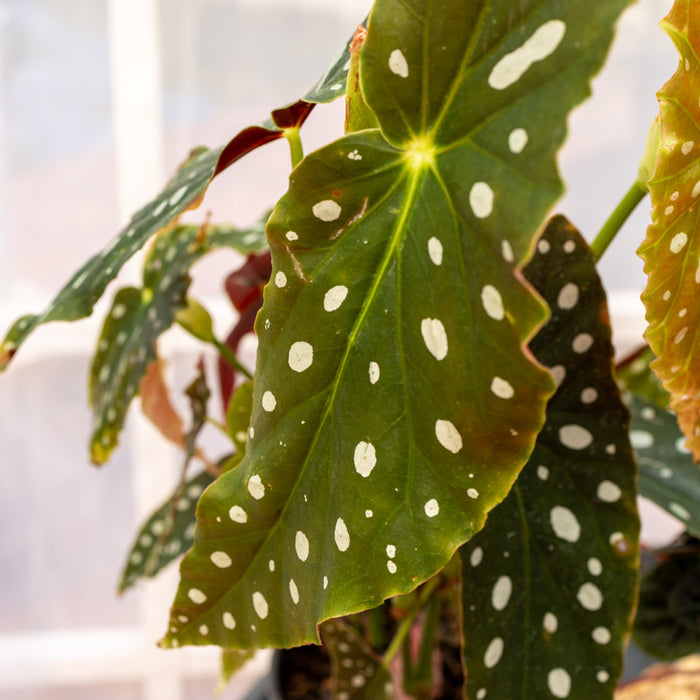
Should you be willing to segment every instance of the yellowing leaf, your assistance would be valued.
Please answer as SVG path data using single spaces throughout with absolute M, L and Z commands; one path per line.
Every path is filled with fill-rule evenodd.
M 647 308 L 648 331 L 646 336 L 657 359 L 652 367 L 671 396 L 670 408 L 676 412 L 680 426 L 696 459 L 700 458 L 700 341 L 697 333 L 700 326 L 700 305 L 696 304 L 700 287 L 700 210 L 697 206 L 700 195 L 700 70 L 700 4 L 693 0 L 677 0 L 671 12 L 661 24 L 673 40 L 681 56 L 678 70 L 659 93 L 661 128 L 661 143 L 653 179 L 649 183 L 653 208 L 652 223 L 639 253 L 645 261 L 645 270 L 650 278 L 642 298 Z

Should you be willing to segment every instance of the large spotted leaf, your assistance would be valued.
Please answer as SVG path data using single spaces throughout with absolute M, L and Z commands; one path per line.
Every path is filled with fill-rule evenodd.
M 172 325 L 177 310 L 185 306 L 185 296 L 190 283 L 189 268 L 200 258 L 215 247 L 230 246 L 246 252 L 259 243 L 260 233 L 257 229 L 246 231 L 226 227 L 206 226 L 176 226 L 161 233 L 144 260 L 143 284 L 141 288 L 129 287 L 120 289 L 115 296 L 109 313 L 105 320 L 90 372 L 90 401 L 93 411 L 93 432 L 90 444 L 91 459 L 98 464 L 104 463 L 116 445 L 130 402 L 138 392 L 140 383 L 145 376 L 149 365 L 156 359 L 156 339 Z
M 192 544 L 196 505 L 201 493 L 215 480 L 212 475 L 204 471 L 179 486 L 172 495 L 148 517 L 139 530 L 129 550 L 126 563 L 120 577 L 119 586 L 120 594 L 131 587 L 141 578 L 154 576 L 171 562 L 180 557 Z
M 700 537 L 700 471 L 685 446 L 686 439 L 680 432 L 674 415 L 658 406 L 635 395 L 626 397 L 632 417 L 631 443 L 635 450 L 639 469 L 639 486 L 641 494 L 648 498 L 680 520 L 690 532 Z
M 272 111 L 271 117 L 261 124 L 246 127 L 224 146 L 212 149 L 201 147 L 194 149 L 160 194 L 136 213 L 125 228 L 100 252 L 94 256 L 78 270 L 45 310 L 39 314 L 28 314 L 15 321 L 0 344 L 0 371 L 4 370 L 23 342 L 37 326 L 52 321 L 74 321 L 90 315 L 97 301 L 125 263 L 144 246 L 152 235 L 170 223 L 185 210 L 198 207 L 213 178 L 241 158 L 259 147 L 283 137 L 286 130 L 300 128 L 316 104 L 331 102 L 344 94 L 350 57 L 350 39 L 330 68 L 311 90 L 299 102 Z
M 517 273 L 546 212 L 561 191 L 554 160 L 569 109 L 587 94 L 589 79 L 601 64 L 612 35 L 612 24 L 627 0 L 589 2 L 379 1 L 372 12 L 360 64 L 361 85 L 383 128 L 352 133 L 307 157 L 291 174 L 289 191 L 279 202 L 267 227 L 274 269 L 256 325 L 259 339 L 252 420 L 245 459 L 207 491 L 199 507 L 196 545 L 181 567 L 181 580 L 164 645 L 208 642 L 197 631 L 203 623 L 224 647 L 283 646 L 318 641 L 317 622 L 376 605 L 384 598 L 411 590 L 445 565 L 457 547 L 480 529 L 489 510 L 503 499 L 532 450 L 554 383 L 522 347 L 545 317 L 545 309 Z
M 531 344 L 535 357 L 552 368 L 560 386 L 547 407 L 547 421 L 531 457 L 507 499 L 490 514 L 485 529 L 462 548 L 465 655 L 469 699 L 506 698 L 510 700 L 551 697 L 584 700 L 612 698 L 622 667 L 622 654 L 634 604 L 638 550 L 635 468 L 627 433 L 629 421 L 612 373 L 613 355 L 604 293 L 597 277 L 592 256 L 581 236 L 561 217 L 554 218 L 538 244 L 538 253 L 524 273 L 551 306 L 552 318 Z
M 642 298 L 646 306 L 649 326 L 646 336 L 657 358 L 653 368 L 671 395 L 671 406 L 696 458 L 700 458 L 700 347 L 698 330 L 700 326 L 700 306 L 696 303 L 700 280 L 700 209 L 697 205 L 700 194 L 700 63 L 700 5 L 693 0 L 678 0 L 661 25 L 673 40 L 681 56 L 678 70 L 660 92 L 661 141 L 654 175 L 649 184 L 653 206 L 652 223 L 639 253 L 644 259 L 649 282 Z

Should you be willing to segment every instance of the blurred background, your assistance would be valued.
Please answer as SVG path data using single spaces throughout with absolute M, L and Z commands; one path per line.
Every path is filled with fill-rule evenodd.
M 370 8 L 371 0 L 0 0 L 0 335 L 20 313 L 40 311 L 84 260 L 102 248 L 196 145 L 220 146 L 245 126 L 264 120 L 271 109 L 297 100 L 327 68 Z M 132 409 L 128 427 L 111 463 L 98 470 L 86 460 L 90 420 L 85 398 L 88 364 L 105 306 L 100 304 L 93 318 L 74 324 L 52 323 L 35 331 L 0 382 L 0 655 L 0 699 L 186 700 L 212 697 L 219 659 L 214 648 L 160 652 L 154 644 L 164 631 L 176 579 L 175 569 L 118 599 L 115 586 L 137 523 L 170 493 L 179 478 L 180 459 Z M 676 69 L 677 56 L 671 42 L 656 25 L 671 7 L 671 0 L 639 0 L 624 16 L 607 66 L 594 83 L 593 97 L 570 117 L 570 137 L 559 161 L 568 192 L 558 207 L 591 239 L 634 180 L 649 125 L 657 112 L 655 93 Z M 277 141 L 216 179 L 199 210 L 186 216 L 201 222 L 207 213 L 240 226 L 250 224 L 285 191 L 289 166 L 287 144 Z M 649 204 L 646 200 L 625 227 L 600 264 L 615 325 L 615 342 L 621 353 L 639 343 L 644 326 L 639 294 L 644 285 L 641 261 L 634 255 L 649 221 Z M 219 298 L 223 275 L 241 260 L 224 251 L 198 264 L 193 290 L 212 309 L 222 336 L 234 321 L 233 312 Z M 317 107 L 302 133 L 307 151 L 342 134 L 343 104 Z M 181 387 L 190 381 L 198 349 L 174 331 L 163 342 L 171 379 Z M 664 541 L 677 525 L 645 504 L 644 539 L 651 544 Z M 241 698 L 265 670 L 268 658 L 263 654 L 222 697 Z M 129 265 L 120 280 L 135 280 L 139 268 Z

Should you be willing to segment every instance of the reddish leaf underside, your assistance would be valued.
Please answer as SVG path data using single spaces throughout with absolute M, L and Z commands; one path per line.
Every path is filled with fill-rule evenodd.
M 678 0 L 661 25 L 673 40 L 681 56 L 677 71 L 659 93 L 661 128 L 661 141 L 654 175 L 649 184 L 653 206 L 652 223 L 639 253 L 645 262 L 648 284 L 642 298 L 646 306 L 649 325 L 646 336 L 657 359 L 652 366 L 671 396 L 670 408 L 677 414 L 679 424 L 696 459 L 700 459 L 700 308 L 697 302 L 700 279 L 700 183 L 700 74 L 700 5 L 694 0 Z
M 289 191 L 277 205 L 268 227 L 274 269 L 256 325 L 259 341 L 252 419 L 246 456 L 238 467 L 220 477 L 200 501 L 195 547 L 182 563 L 181 580 L 164 645 L 219 643 L 225 647 L 288 646 L 318 640 L 317 624 L 322 620 L 374 606 L 386 597 L 411 590 L 446 564 L 456 547 L 480 529 L 489 510 L 504 498 L 532 449 L 554 383 L 522 347 L 545 318 L 545 310 L 517 272 L 546 213 L 561 191 L 555 163 L 568 111 L 588 93 L 588 81 L 601 65 L 611 39 L 613 23 L 626 2 L 468 2 L 464 0 L 409 3 L 379 0 L 374 7 L 361 59 L 361 80 L 369 106 L 377 113 L 382 128 L 351 134 L 309 156 L 292 172 Z
M 526 700 L 533 698 L 612 699 L 622 667 L 622 656 L 635 600 L 639 529 L 636 511 L 635 467 L 628 438 L 628 418 L 613 377 L 609 322 L 603 289 L 596 274 L 594 259 L 582 237 L 562 216 L 554 218 L 538 243 L 538 253 L 524 273 L 551 306 L 553 316 L 531 344 L 534 355 L 553 370 L 559 385 L 547 408 L 547 421 L 533 453 L 507 499 L 490 513 L 485 529 L 462 548 L 464 633 L 468 697 Z

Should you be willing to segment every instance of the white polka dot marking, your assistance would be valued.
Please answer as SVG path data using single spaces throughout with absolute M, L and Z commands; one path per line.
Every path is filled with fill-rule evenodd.
M 296 341 L 290 348 L 288 355 L 288 363 L 290 368 L 296 372 L 301 373 L 308 369 L 313 364 L 313 348 L 308 342 L 302 341 Z
M 298 234 L 296 232 L 289 230 L 285 235 L 286 239 L 291 242 L 297 241 L 299 238 Z
M 598 499 L 607 503 L 613 503 L 619 501 L 622 495 L 622 491 L 618 485 L 608 480 L 604 480 L 598 485 L 597 495 Z
M 590 404 L 595 402 L 598 398 L 598 394 L 597 389 L 590 387 L 584 389 L 581 393 L 580 398 L 582 403 L 586 404 Z
M 294 580 L 290 578 L 289 583 L 289 589 L 290 595 L 294 604 L 299 604 L 299 592 L 296 584 Z
M 486 668 L 490 669 L 496 666 L 502 657 L 504 649 L 504 642 L 502 638 L 498 637 L 493 639 L 487 648 L 484 657 L 484 664 Z
M 603 600 L 603 596 L 599 588 L 595 585 L 591 583 L 585 583 L 578 589 L 577 598 L 582 607 L 590 611 L 598 611 L 602 606 Z
M 556 616 L 551 612 L 547 612 L 544 616 L 543 621 L 543 628 L 548 634 L 553 634 L 557 631 L 558 627 L 558 620 Z
M 646 449 L 650 447 L 654 444 L 654 438 L 652 434 L 646 431 L 640 430 L 632 430 L 629 435 L 631 446 L 635 449 Z
M 670 245 L 670 249 L 672 253 L 677 254 L 685 247 L 688 241 L 688 237 L 686 233 L 682 232 L 675 235 L 671 241 Z
M 587 563 L 587 567 L 589 572 L 594 576 L 599 576 L 603 570 L 603 566 L 599 559 L 595 558 L 590 558 Z
M 539 27 L 530 38 L 525 41 L 523 45 L 500 59 L 493 68 L 488 79 L 489 85 L 496 90 L 504 90 L 517 82 L 534 63 L 541 61 L 553 54 L 563 39 L 566 32 L 566 24 L 560 20 L 549 20 Z
M 263 409 L 267 412 L 271 412 L 275 410 L 276 406 L 276 398 L 271 391 L 265 391 L 262 398 L 262 405 Z
M 578 425 L 572 424 L 561 427 L 559 431 L 559 437 L 561 444 L 570 449 L 577 450 L 583 450 L 592 444 L 593 440 L 592 434 L 585 428 Z
M 388 64 L 392 73 L 402 78 L 407 78 L 409 74 L 409 69 L 407 61 L 404 55 L 400 49 L 394 49 L 389 56 Z
M 303 562 L 307 561 L 309 554 L 309 541 L 306 535 L 301 531 L 297 531 L 295 538 L 295 548 L 298 558 Z
M 513 398 L 515 393 L 511 384 L 505 380 L 499 377 L 494 377 L 491 383 L 491 387 L 490 388 L 492 393 L 499 398 L 506 400 Z
M 677 517 L 682 520 L 687 522 L 692 519 L 691 513 L 687 509 L 681 505 L 675 502 L 671 502 L 669 505 L 669 510 Z
M 516 128 L 510 132 L 508 139 L 509 148 L 513 154 L 517 154 L 521 153 L 527 145 L 529 139 L 528 132 L 523 128 Z
M 215 566 L 219 568 L 229 568 L 232 564 L 232 560 L 230 556 L 226 553 L 221 551 L 215 551 L 210 555 L 210 559 Z
M 557 303 L 560 309 L 569 310 L 575 307 L 579 299 L 579 290 L 578 286 L 572 283 L 568 283 L 560 290 Z
M 337 220 L 340 216 L 342 209 L 338 203 L 332 200 L 324 200 L 319 202 L 312 207 L 312 211 L 315 217 L 324 222 L 331 222 Z
M 343 285 L 337 285 L 327 291 L 324 297 L 324 309 L 328 312 L 332 312 L 340 308 L 347 297 L 349 289 Z
M 512 581 L 510 577 L 506 576 L 501 576 L 497 581 L 492 591 L 492 606 L 497 611 L 502 611 L 507 607 L 512 593 Z
M 223 613 L 222 617 L 222 621 L 225 628 L 231 630 L 235 629 L 236 625 L 236 621 L 231 613 L 227 611 Z
M 433 498 L 426 502 L 424 506 L 424 511 L 427 516 L 431 518 L 436 517 L 439 513 L 439 504 L 437 500 Z
M 567 671 L 561 668 L 557 668 L 549 671 L 547 681 L 550 692 L 557 698 L 566 698 L 569 696 L 571 688 L 571 678 Z
M 377 362 L 373 361 L 369 363 L 369 379 L 370 383 L 374 385 L 379 381 L 380 375 L 380 368 Z
M 504 319 L 505 315 L 505 310 L 501 294 L 493 285 L 485 285 L 481 292 L 481 299 L 483 307 L 489 317 L 495 320 L 500 321 Z
M 609 643 L 612 637 L 611 632 L 607 628 L 603 627 L 596 627 L 591 634 L 592 638 L 597 644 L 601 645 L 605 645 Z
M 502 256 L 505 261 L 510 263 L 514 262 L 514 252 L 512 247 L 509 241 L 503 239 L 501 246 Z
M 576 336 L 573 341 L 572 345 L 572 349 L 578 354 L 582 354 L 586 352 L 590 349 L 594 342 L 594 338 L 590 334 L 586 333 L 581 333 Z
M 469 196 L 469 202 L 472 210 L 475 216 L 480 219 L 485 219 L 492 214 L 494 202 L 494 193 L 490 186 L 484 182 L 476 182 L 471 188 Z
M 428 250 L 429 256 L 431 260 L 436 266 L 441 266 L 443 259 L 443 246 L 439 239 L 435 237 L 431 237 L 428 242 Z
M 462 437 L 456 427 L 451 421 L 438 419 L 435 424 L 435 432 L 438 442 L 451 453 L 456 454 L 462 449 L 463 445 Z
M 574 543 L 579 540 L 581 532 L 581 527 L 579 521 L 571 510 L 562 506 L 554 506 L 550 512 L 550 522 L 553 530 L 557 537 L 568 542 Z
M 253 593 L 252 600 L 254 609 L 256 613 L 260 619 L 264 619 L 268 616 L 269 608 L 268 604 L 265 598 L 262 593 L 256 591 Z
M 483 549 L 480 547 L 476 547 L 472 552 L 470 556 L 470 562 L 471 566 L 475 568 L 479 566 L 483 559 Z
M 195 588 L 191 588 L 188 592 L 188 597 L 193 603 L 198 604 L 202 604 L 207 601 L 207 596 L 200 590 Z
M 448 351 L 448 341 L 445 329 L 443 323 L 438 319 L 425 318 L 421 322 L 421 333 L 426 347 L 429 351 L 438 361 L 442 361 L 447 355 Z
M 346 525 L 342 518 L 338 518 L 335 525 L 334 534 L 334 540 L 339 551 L 343 552 L 347 551 L 350 545 L 350 536 Z
M 264 496 L 265 492 L 265 487 L 261 480 L 260 475 L 256 474 L 248 479 L 247 489 L 249 493 L 253 498 L 257 500 L 261 500 Z
M 596 678 L 601 684 L 605 683 L 609 680 L 610 676 L 608 672 L 603 670 L 598 672 L 597 671 Z
M 354 452 L 354 464 L 356 472 L 365 478 L 369 476 L 377 463 L 376 450 L 372 443 L 361 441 L 356 446 Z
M 282 271 L 278 271 L 275 276 L 275 285 L 280 289 L 285 287 L 287 283 L 287 279 L 286 274 Z

